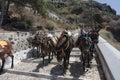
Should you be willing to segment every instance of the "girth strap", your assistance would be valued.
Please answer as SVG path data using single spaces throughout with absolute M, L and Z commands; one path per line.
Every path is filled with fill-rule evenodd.
M 64 57 L 65 55 L 65 53 L 63 49 L 62 50 L 61 57 Z

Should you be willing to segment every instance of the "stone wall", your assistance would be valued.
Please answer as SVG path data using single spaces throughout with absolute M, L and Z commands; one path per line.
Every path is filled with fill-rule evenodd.
M 0 33 L 0 40 L 6 40 L 12 42 L 13 50 L 12 51 L 14 55 L 14 62 L 15 64 L 19 62 L 23 59 L 28 58 L 30 56 L 28 52 L 32 49 L 29 48 L 29 45 L 26 39 L 31 36 L 33 36 L 33 34 L 29 32 L 6 32 L 4 33 Z M 9 67 L 9 63 L 11 63 L 11 58 L 6 56 L 5 54 L 6 58 L 6 63 Z

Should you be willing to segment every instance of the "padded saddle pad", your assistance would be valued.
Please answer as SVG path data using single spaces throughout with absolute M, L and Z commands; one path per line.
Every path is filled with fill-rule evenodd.
M 5 45 L 9 45 L 8 44 L 6 41 L 2 40 L 0 40 L 0 51 L 1 53 L 4 49 Z
M 0 45 L 3 46 L 8 45 L 8 43 L 6 41 L 2 40 L 0 40 Z

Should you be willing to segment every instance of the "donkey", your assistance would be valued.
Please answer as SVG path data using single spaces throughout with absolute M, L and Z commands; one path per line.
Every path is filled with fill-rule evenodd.
M 11 68 L 13 68 L 14 65 L 12 64 L 14 64 L 13 59 L 14 61 L 14 56 L 12 52 L 12 44 L 10 42 L 3 40 L 1 40 L 0 43 L 0 58 L 2 61 L 2 65 L 0 69 L 0 72 L 2 72 L 4 67 L 5 61 L 5 56 L 4 58 L 5 54 L 6 54 L 12 58 Z
M 74 42 L 73 38 L 69 36 L 67 32 L 65 32 L 65 33 L 61 35 L 61 36 L 58 40 L 56 47 L 57 59 L 57 61 L 61 64 L 62 63 L 62 59 L 64 59 L 63 64 L 63 66 L 66 70 L 68 67 L 69 62 L 70 54 L 74 46 Z
M 87 62 L 87 67 L 90 67 L 90 50 L 91 44 L 91 40 L 87 34 L 87 33 L 83 34 L 82 33 L 79 37 L 78 35 L 78 38 L 76 42 L 77 46 L 81 51 L 81 54 L 80 58 L 83 66 L 83 71 L 85 71 L 85 67 L 86 67 L 85 63 Z
M 49 63 L 51 58 L 50 57 L 52 52 L 52 60 L 53 58 L 53 52 L 56 56 L 55 48 L 57 43 L 58 38 L 55 37 L 57 36 L 53 36 L 53 35 L 49 33 L 47 34 L 44 36 L 43 35 L 40 41 L 41 43 L 41 49 L 42 47 L 41 52 L 43 59 L 43 65 L 44 63 L 44 59 L 45 55 L 48 55 L 48 57 Z
M 34 38 L 31 37 L 27 38 L 27 40 L 29 44 L 29 46 L 33 48 L 33 51 L 34 51 L 35 46 L 37 49 L 37 55 L 36 53 L 37 57 L 39 57 L 40 47 L 40 43 L 37 38 L 38 38 L 38 34 L 37 36 L 36 34 Z M 33 52 L 33 53 L 34 53 L 35 52 Z
M 106 27 L 103 25 L 99 25 L 93 29 L 92 30 L 88 32 L 88 36 L 91 38 L 92 44 L 90 48 L 91 55 L 93 58 L 93 54 L 95 51 L 95 46 L 98 42 L 99 36 L 99 31 L 104 28 Z

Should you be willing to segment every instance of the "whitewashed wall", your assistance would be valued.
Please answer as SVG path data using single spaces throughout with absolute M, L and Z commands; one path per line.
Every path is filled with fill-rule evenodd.
M 101 63 L 103 63 L 102 66 L 103 66 L 103 70 L 105 73 L 107 80 L 120 80 L 120 51 L 119 51 L 111 45 L 105 40 L 101 37 L 100 36 L 98 46 L 101 53 L 101 55 L 99 55 L 99 57 L 102 56 L 101 59 Z M 106 65 L 108 66 L 105 66 Z
M 0 40 L 6 40 L 12 42 L 13 44 L 12 43 L 13 49 L 12 51 L 14 55 L 14 63 L 16 64 L 21 61 L 21 60 L 26 58 L 30 56 L 32 54 L 27 53 L 30 51 L 28 43 L 26 39 L 31 36 L 33 35 L 29 32 L 7 32 L 3 33 L 0 33 Z M 9 65 L 11 62 L 11 58 L 10 57 L 6 57 L 6 62 L 7 66 L 5 67 L 9 66 Z M 1 59 L 0 61 L 1 63 Z

